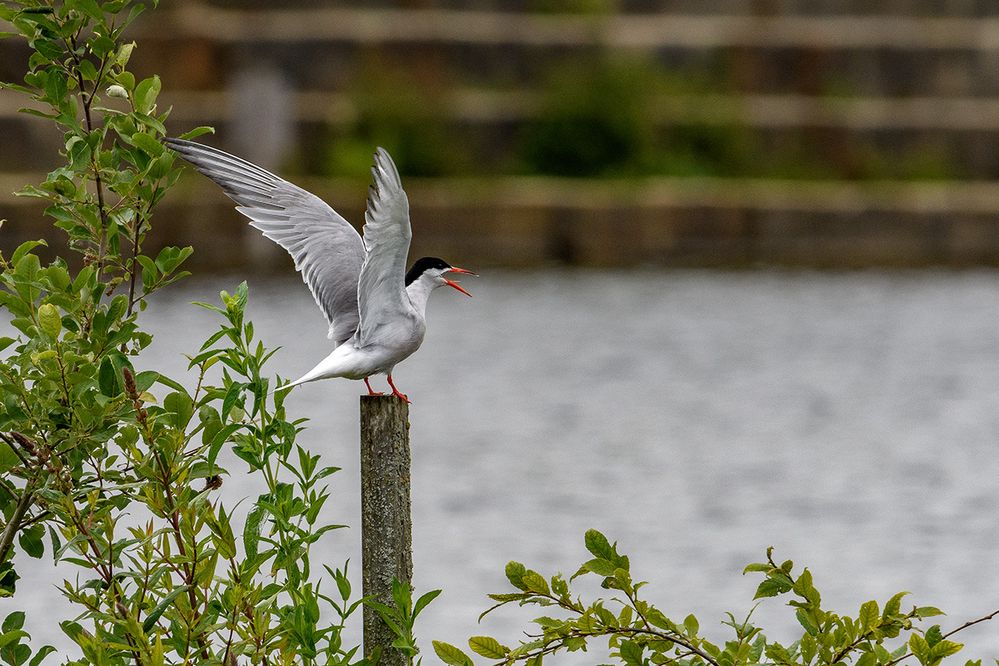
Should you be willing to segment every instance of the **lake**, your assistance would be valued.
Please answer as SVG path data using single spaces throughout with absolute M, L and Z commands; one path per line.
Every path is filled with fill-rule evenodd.
M 596 526 L 630 554 L 635 577 L 651 581 L 645 594 L 679 619 L 695 611 L 707 636 L 724 641 L 723 612 L 748 613 L 759 577 L 740 574 L 745 564 L 762 559 L 767 546 L 811 570 L 827 605 L 853 614 L 861 602 L 908 589 L 915 604 L 939 606 L 951 615 L 941 619 L 945 630 L 999 608 L 999 397 L 999 273 L 606 272 L 553 270 L 528 273 L 497 271 L 463 281 L 474 299 L 443 289 L 430 300 L 427 340 L 419 352 L 396 368 L 395 381 L 411 397 L 415 583 L 419 592 L 444 587 L 417 627 L 429 663 L 437 663 L 428 644 L 432 637 L 464 646 L 467 636 L 486 633 L 514 645 L 532 614 L 513 608 L 476 623 L 490 592 L 508 591 L 502 568 L 512 558 L 549 575 L 558 569 L 570 575 L 585 558 L 583 532 Z M 333 379 L 296 388 L 288 401 L 289 413 L 311 419 L 300 441 L 344 470 L 334 476 L 327 520 L 353 526 L 333 533 L 313 559 L 340 565 L 348 556 L 359 581 L 358 398 L 364 383 Z M 271 346 L 283 346 L 271 363 L 272 372 L 296 378 L 329 352 L 325 324 L 302 283 L 292 278 L 251 283 L 251 313 L 258 336 Z M 238 276 L 190 282 L 154 300 L 144 316 L 157 335 L 148 365 L 183 374 L 184 357 L 217 327 L 213 314 L 188 304 L 236 287 Z M 35 640 L 66 644 L 49 619 L 62 602 L 52 583 L 73 572 L 37 566 L 18 592 Z M 969 647 L 958 658 L 991 658 L 999 653 L 999 625 L 986 623 L 958 635 Z M 753 616 L 777 638 L 789 639 L 795 624 L 789 610 L 770 600 Z M 222 490 L 228 504 L 257 492 L 237 460 Z M 602 650 L 552 663 L 598 663 Z

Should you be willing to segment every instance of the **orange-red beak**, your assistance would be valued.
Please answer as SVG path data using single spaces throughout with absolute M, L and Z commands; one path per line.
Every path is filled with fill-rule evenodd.
M 472 297 L 470 293 L 463 288 L 456 282 L 443 278 L 446 284 L 467 296 Z M 477 274 L 466 269 L 455 267 L 450 267 L 447 272 L 457 273 L 471 275 L 477 277 Z

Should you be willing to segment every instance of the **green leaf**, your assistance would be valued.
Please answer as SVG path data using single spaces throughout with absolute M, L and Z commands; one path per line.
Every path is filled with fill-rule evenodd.
M 509 561 L 505 568 L 505 573 L 511 585 L 521 590 L 528 591 L 527 587 L 524 583 L 523 578 L 527 570 L 523 564 L 515 561 Z
M 945 615 L 945 613 L 936 607 L 930 606 L 916 607 L 914 612 L 917 617 L 922 618 L 927 618 L 936 616 Z
M 178 428 L 184 429 L 192 418 L 194 406 L 191 398 L 186 392 L 176 391 L 169 394 L 164 398 L 163 403 L 164 409 L 174 415 L 173 420 L 173 424 Z
M 144 255 L 138 255 L 136 258 L 141 267 L 142 278 L 143 286 L 147 292 L 156 284 L 159 272 L 152 258 Z
M 676 629 L 675 624 L 666 617 L 658 608 L 650 607 L 645 612 L 645 616 L 648 621 L 661 629 L 672 631 Z
M 148 390 L 159 378 L 159 373 L 152 371 L 142 371 L 134 376 L 136 389 L 140 394 Z
M 8 648 L 8 646 L 19 643 L 21 638 L 26 638 L 30 637 L 28 633 L 19 629 L 18 630 L 14 630 L 0 634 L 0 649 Z
M 214 127 L 208 126 L 200 126 L 182 134 L 181 134 L 179 138 L 187 140 L 193 139 L 205 134 L 214 134 L 215 130 Z
M 38 310 L 38 318 L 40 329 L 54 339 L 58 338 L 62 328 L 62 323 L 58 308 L 49 302 L 40 306 Z
M 880 625 L 880 614 L 877 602 L 872 600 L 861 605 L 858 616 L 858 621 L 861 631 L 866 633 Z
M 490 659 L 503 659 L 510 651 L 511 649 L 501 644 L 494 638 L 487 636 L 472 636 L 468 641 L 470 649 L 477 654 Z
M 614 563 L 606 559 L 598 557 L 590 560 L 582 565 L 580 571 L 591 572 L 601 576 L 609 577 L 614 576 L 617 568 Z
M 773 597 L 788 591 L 791 587 L 786 584 L 773 578 L 768 578 L 760 583 L 754 596 L 754 599 Z
M 172 591 L 165 597 L 157 605 L 147 616 L 144 621 L 142 626 L 144 632 L 149 632 L 166 610 L 174 601 L 179 596 L 188 592 L 190 585 L 185 585 L 177 588 Z
M 23 243 L 16 248 L 10 259 L 10 264 L 17 265 L 23 257 L 36 247 L 43 246 L 47 246 L 47 243 L 43 240 L 37 240 L 35 241 L 28 241 Z
M 550 594 L 549 586 L 546 580 L 541 575 L 536 572 L 529 570 L 522 576 L 522 581 L 527 590 L 539 594 L 546 595 Z
M 963 648 L 963 644 L 954 642 L 949 640 L 943 639 L 932 647 L 930 652 L 932 661 L 936 661 L 957 653 Z
M 257 554 L 262 522 L 268 512 L 265 509 L 257 504 L 248 514 L 244 525 L 243 538 L 244 548 L 249 559 L 255 558 Z
M 904 591 L 898 593 L 891 597 L 884 607 L 883 612 L 883 619 L 888 620 L 899 614 L 901 602 L 903 597 L 910 593 Z
M 440 595 L 442 591 L 441 589 L 437 589 L 428 592 L 419 597 L 413 607 L 412 616 L 414 620 L 425 607 Z
M 124 68 L 127 64 L 136 45 L 134 41 L 126 44 L 121 44 L 114 58 L 115 64 L 120 68 Z M 126 87 L 127 90 L 131 90 L 134 85 L 134 78 L 131 85 Z M 121 83 L 120 78 L 118 83 Z
M 157 157 L 163 152 L 164 148 L 160 142 L 150 134 L 143 132 L 133 133 L 130 138 L 133 144 L 144 152 L 153 157 Z
M 432 643 L 436 655 L 446 664 L 450 666 L 474 666 L 470 657 L 460 649 L 448 643 L 434 640 Z
M 39 649 L 29 663 L 29 666 L 39 666 L 46 656 L 56 651 L 54 647 L 50 645 L 45 645 Z
M 878 662 L 877 655 L 873 652 L 865 652 L 859 657 L 854 666 L 875 666 Z
M 44 553 L 44 545 L 43 538 L 45 534 L 45 528 L 44 524 L 35 524 L 21 532 L 18 539 L 20 545 L 29 556 L 36 559 L 40 558 Z
M 234 382 L 228 389 L 223 401 L 221 416 L 224 419 L 228 419 L 232 409 L 237 403 L 242 391 L 246 388 L 246 384 Z
M 5 473 L 13 467 L 19 464 L 20 460 L 7 442 L 0 442 L 0 474 Z
M 768 563 L 751 563 L 744 568 L 743 573 L 744 574 L 752 572 L 761 572 L 766 573 L 770 571 L 773 567 Z
M 98 385 L 103 395 L 110 397 L 114 397 L 118 395 L 122 392 L 122 387 L 117 370 L 109 357 L 105 357 L 101 362 L 98 372 Z
M 625 640 L 621 642 L 619 650 L 622 660 L 629 666 L 643 666 L 644 662 L 643 657 L 644 646 L 634 641 L 629 640 Z
M 135 110 L 142 114 L 149 114 L 155 104 L 156 99 L 161 89 L 161 83 L 159 77 L 155 75 L 154 76 L 143 80 L 136 86 L 134 96 Z
M 12 631 L 21 629 L 24 625 L 25 615 L 24 611 L 14 611 L 5 618 L 2 625 L 2 631 L 6 633 Z
M 802 637 L 799 643 L 800 654 L 804 663 L 807 664 L 811 662 L 818 649 L 817 643 L 814 637 L 810 634 L 806 633 Z
M 698 632 L 699 628 L 699 624 L 697 619 L 692 613 L 685 618 L 683 623 L 688 635 L 691 636 L 695 636 Z
M 817 636 L 819 633 L 819 628 L 809 613 L 804 610 L 799 608 L 796 612 L 796 618 L 801 626 L 805 629 L 807 633 L 813 636 Z
M 584 534 L 585 545 L 588 551 L 598 558 L 603 558 L 609 560 L 615 560 L 616 554 L 605 536 L 595 529 L 590 529 Z
M 922 664 L 926 664 L 929 656 L 929 646 L 926 640 L 918 634 L 914 633 L 910 635 L 908 643 L 910 649 L 913 654 Z

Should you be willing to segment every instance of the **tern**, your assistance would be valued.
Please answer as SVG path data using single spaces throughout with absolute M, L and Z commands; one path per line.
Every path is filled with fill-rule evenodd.
M 406 272 L 406 262 L 412 236 L 408 201 L 396 167 L 387 151 L 379 147 L 374 153 L 373 184 L 369 189 L 362 236 L 339 214 L 317 196 L 249 162 L 215 148 L 188 140 L 168 138 L 165 143 L 221 188 L 237 204 L 236 209 L 250 220 L 250 224 L 287 251 L 329 323 L 329 338 L 333 341 L 334 351 L 299 379 L 282 386 L 280 390 L 317 380 L 338 377 L 364 381 L 369 395 L 383 395 L 371 389 L 370 376 L 385 373 L 394 396 L 410 402 L 393 381 L 393 368 L 420 348 L 426 332 L 426 305 L 432 291 L 446 285 L 470 297 L 470 293 L 445 275 L 452 273 L 476 275 L 436 257 L 422 257 Z

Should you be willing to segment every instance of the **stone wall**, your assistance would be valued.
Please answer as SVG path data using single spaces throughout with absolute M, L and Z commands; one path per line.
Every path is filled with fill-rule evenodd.
M 540 265 L 544 264 L 730 266 L 783 265 L 831 267 L 999 264 L 999 4 L 983 0 L 851 2 L 772 0 L 717 2 L 654 0 L 566 2 L 495 0 L 487 2 L 323 3 L 201 3 L 171 0 L 135 25 L 134 70 L 159 73 L 163 80 L 162 105 L 172 105 L 171 130 L 212 123 L 220 130 L 212 142 L 311 186 L 351 219 L 360 222 L 365 188 L 357 173 L 341 174 L 329 156 L 371 113 L 359 93 L 373 77 L 398 75 L 432 104 L 435 142 L 462 146 L 473 159 L 444 169 L 438 178 L 405 177 L 413 198 L 416 252 L 444 253 L 475 265 Z M 679 137 L 686 149 L 722 135 L 722 150 L 748 142 L 755 147 L 742 165 L 726 173 L 724 153 L 710 169 L 693 165 L 690 173 L 626 173 L 591 179 L 533 176 L 519 167 L 516 149 L 522 128 L 543 114 L 554 68 L 607 54 L 642 58 L 675 75 L 672 84 L 654 92 L 646 115 L 654 136 Z M 261 247 L 222 196 L 191 177 L 170 199 L 159 218 L 163 241 L 194 243 L 203 266 L 229 268 L 251 260 L 282 268 L 284 258 Z M 0 91 L 0 217 L 9 219 L 0 234 L 0 247 L 47 232 L 35 209 L 6 193 L 52 168 L 61 137 L 45 124 L 15 112 L 22 100 Z M 27 49 L 8 39 L 0 43 L 0 78 L 18 80 Z

